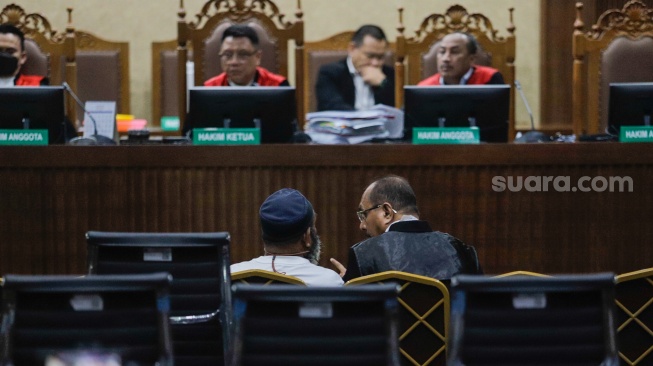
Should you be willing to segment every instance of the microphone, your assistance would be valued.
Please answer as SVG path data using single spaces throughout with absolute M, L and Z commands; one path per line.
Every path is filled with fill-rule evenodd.
M 513 142 L 517 143 L 544 142 L 551 141 L 550 137 L 541 132 L 535 130 L 534 119 L 532 111 L 522 90 L 520 82 L 517 80 L 514 81 L 515 86 L 518 91 L 525 106 L 529 115 L 531 124 L 531 130 L 523 134 Z
M 70 94 L 84 113 L 90 119 L 93 124 L 94 132 L 89 138 L 79 137 L 70 140 L 70 144 L 89 145 L 116 145 L 116 142 L 112 139 L 97 133 L 97 123 L 93 115 L 86 110 L 82 102 L 79 98 L 73 91 L 67 82 L 63 81 L 62 85 L 66 91 Z M 88 139 L 93 141 L 96 143 L 88 143 Z

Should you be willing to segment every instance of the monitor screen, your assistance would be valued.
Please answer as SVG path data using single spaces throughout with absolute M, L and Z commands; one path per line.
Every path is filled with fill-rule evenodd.
M 48 130 L 49 140 L 49 144 L 58 143 L 65 143 L 64 125 L 65 121 L 64 90 L 63 86 L 16 87 L 0 88 L 0 129 L 43 129 Z
M 510 91 L 510 85 L 456 85 L 454 86 L 405 86 L 405 135 L 408 139 L 412 139 L 412 127 L 479 127 L 481 142 L 508 142 Z
M 650 126 L 651 118 L 651 114 L 653 110 L 653 83 L 650 82 L 646 83 L 610 83 L 608 122 L 608 133 L 616 135 L 619 135 L 621 126 Z
M 261 143 L 286 143 L 291 141 L 297 125 L 295 87 L 194 87 L 189 89 L 189 109 L 188 120 L 190 124 L 189 128 L 246 128 L 261 127 Z

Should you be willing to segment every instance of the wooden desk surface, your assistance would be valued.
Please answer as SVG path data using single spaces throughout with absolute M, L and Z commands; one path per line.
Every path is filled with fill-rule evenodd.
M 317 227 L 323 242 L 322 264 L 328 266 L 329 256 L 346 261 L 348 247 L 363 239 L 355 213 L 362 192 L 370 180 L 390 173 L 407 177 L 415 189 L 422 218 L 428 220 L 435 229 L 449 233 L 476 247 L 487 274 L 520 270 L 551 273 L 611 271 L 621 273 L 653 266 L 653 144 L 580 143 L 576 144 L 499 144 L 455 146 L 370 145 L 338 146 L 280 145 L 223 147 L 173 146 L 100 146 L 0 147 L 0 273 L 85 273 L 86 259 L 85 231 L 92 230 L 117 231 L 230 231 L 232 238 L 231 256 L 234 263 L 262 254 L 258 222 L 258 207 L 270 193 L 285 186 L 300 189 L 312 202 L 318 214 Z M 496 177 L 567 177 L 573 188 L 581 177 L 597 178 L 597 185 L 612 176 L 632 178 L 633 192 L 556 192 L 553 182 L 548 183 L 548 191 L 494 192 L 492 179 Z M 583 186 L 592 187 L 589 179 Z

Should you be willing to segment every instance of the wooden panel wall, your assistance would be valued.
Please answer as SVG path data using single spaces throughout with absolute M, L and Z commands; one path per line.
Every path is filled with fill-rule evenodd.
M 0 157 L 0 273 L 80 274 L 86 270 L 86 230 L 123 231 L 229 231 L 232 236 L 232 258 L 235 263 L 262 254 L 257 214 L 259 206 L 270 193 L 282 187 L 298 188 L 311 200 L 318 214 L 317 227 L 324 244 L 322 262 L 326 267 L 330 256 L 346 261 L 347 249 L 362 238 L 355 213 L 362 191 L 373 178 L 391 173 L 407 177 L 415 188 L 422 215 L 437 230 L 448 232 L 476 246 L 486 273 L 526 270 L 550 273 L 571 273 L 605 271 L 620 273 L 653 266 L 653 229 L 649 222 L 653 214 L 653 156 L 649 144 L 607 144 L 436 146 L 386 145 L 352 146 L 279 146 L 223 147 L 160 146 L 140 147 L 82 147 L 56 146 L 40 148 L 2 147 Z M 550 184 L 548 192 L 493 192 L 493 176 L 569 176 L 572 182 L 583 176 L 611 176 L 630 176 L 634 183 L 634 192 L 608 193 L 554 192 Z

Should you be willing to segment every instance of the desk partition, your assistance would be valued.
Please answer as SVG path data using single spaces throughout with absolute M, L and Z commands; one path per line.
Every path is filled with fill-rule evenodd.
M 257 210 L 268 195 L 283 187 L 293 187 L 305 193 L 317 212 L 317 228 L 323 242 L 321 264 L 327 267 L 330 256 L 346 262 L 348 247 L 364 238 L 355 213 L 363 190 L 372 179 L 391 173 L 407 177 L 415 189 L 422 218 L 428 220 L 434 229 L 447 232 L 476 247 L 485 272 L 492 274 L 521 270 L 545 273 L 576 273 L 606 271 L 621 273 L 650 267 L 653 256 L 653 144 L 581 143 L 573 144 L 489 144 L 458 146 L 368 145 L 336 146 L 287 145 L 237 146 L 97 146 L 0 147 L 0 273 L 45 274 L 84 274 L 87 250 L 84 235 L 87 231 L 200 232 L 228 231 L 232 234 L 231 249 L 232 262 L 242 261 L 263 254 Z M 610 177 L 629 178 L 632 183 L 624 182 L 625 192 L 609 192 Z M 562 188 L 570 192 L 556 192 Z

